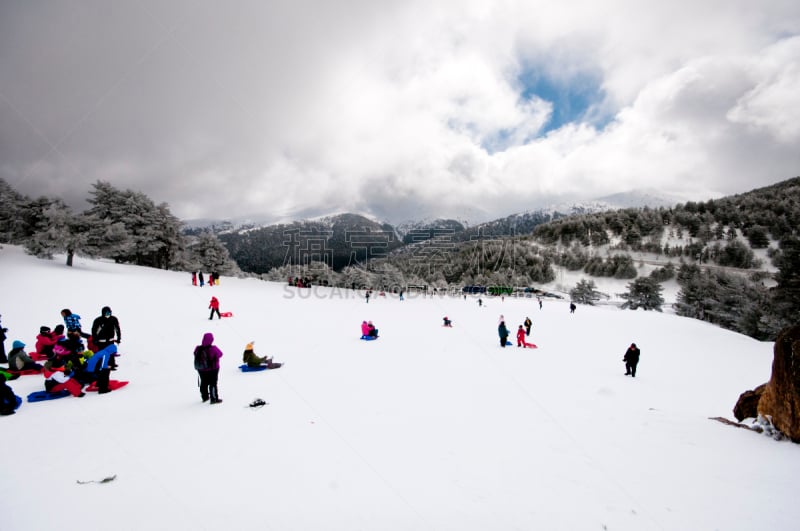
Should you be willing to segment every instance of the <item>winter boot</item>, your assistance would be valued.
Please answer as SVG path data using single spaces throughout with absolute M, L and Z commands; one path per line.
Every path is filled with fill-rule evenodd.
M 110 369 L 106 368 L 99 371 L 97 380 L 98 394 L 103 394 L 108 393 L 112 390 L 109 387 Z
M 218 397 L 218 390 L 215 385 L 214 387 L 211 387 L 210 392 L 210 403 L 213 404 L 221 403 L 222 401 L 223 400 Z

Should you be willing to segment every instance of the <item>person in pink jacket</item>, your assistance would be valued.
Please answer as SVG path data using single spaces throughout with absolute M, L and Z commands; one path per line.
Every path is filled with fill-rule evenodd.
M 369 327 L 367 321 L 362 321 L 361 328 L 362 334 L 362 338 L 365 338 L 369 336 Z
M 36 353 L 45 358 L 49 359 L 53 357 L 53 349 L 57 342 L 64 337 L 63 332 L 63 325 L 58 325 L 52 332 L 48 326 L 40 326 L 40 334 L 36 336 L 38 337 L 35 345 Z
M 211 404 L 221 403 L 223 399 L 219 398 L 218 387 L 219 361 L 223 354 L 221 350 L 213 344 L 214 338 L 213 333 L 205 333 L 202 340 L 201 344 L 195 348 L 195 367 L 199 375 L 199 385 L 201 394 L 201 398 L 204 403 L 210 399 Z

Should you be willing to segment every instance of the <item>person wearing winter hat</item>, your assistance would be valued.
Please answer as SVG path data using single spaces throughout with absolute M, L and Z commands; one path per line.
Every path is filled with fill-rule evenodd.
M 50 328 L 46 326 L 41 326 L 39 335 L 37 335 L 37 340 L 35 345 L 36 353 L 40 356 L 40 360 L 43 357 L 49 359 L 53 356 L 53 349 L 56 344 L 63 336 L 55 332 L 50 330 Z
M 446 315 L 443 319 L 443 326 L 448 327 L 452 327 L 452 322 Z
M 264 364 L 269 369 L 273 369 L 281 367 L 282 363 L 273 362 L 272 358 L 267 356 L 261 357 L 256 354 L 253 349 L 254 345 L 254 340 L 247 344 L 243 353 L 243 362 L 249 367 L 259 367 Z
M 625 375 L 630 375 L 635 378 L 637 366 L 640 358 L 640 350 L 635 343 L 631 343 L 630 347 L 626 351 L 624 355 L 623 360 L 626 366 L 626 371 Z
M 34 361 L 24 350 L 25 344 L 21 341 L 15 340 L 12 345 L 12 350 L 8 353 L 9 365 L 9 370 L 15 371 L 32 370 L 41 370 L 42 366 Z
M 81 337 L 85 339 L 91 336 L 90 335 L 82 331 L 81 316 L 77 314 L 72 313 L 70 309 L 64 308 L 61 312 L 67 331 L 67 336 L 72 337 Z
M 378 336 L 378 330 L 371 321 L 368 321 L 367 325 L 368 329 L 368 336 L 373 337 L 377 338 Z
M 69 391 L 75 397 L 84 397 L 83 386 L 78 380 L 65 374 L 64 363 L 62 359 L 55 357 L 46 362 L 43 369 L 43 374 L 45 378 L 45 389 L 47 392 L 54 393 L 64 390 Z
M 211 311 L 210 313 L 209 320 L 212 320 L 215 312 L 217 315 L 218 319 L 221 319 L 219 308 L 220 303 L 218 299 L 213 295 L 210 301 L 209 306 Z
M 526 339 L 526 334 L 523 325 L 519 325 L 516 336 L 517 342 L 517 347 L 520 347 L 527 348 L 527 347 L 525 339 Z
M 102 350 L 112 344 L 121 342 L 121 331 L 118 319 L 113 315 L 110 306 L 104 306 L 101 310 L 101 315 L 93 321 L 91 332 L 92 340 L 98 351 Z M 110 370 L 116 370 L 117 365 L 116 360 L 116 355 L 110 359 L 109 366 Z
M 220 359 L 223 355 L 222 351 L 214 344 L 214 337 L 212 333 L 208 332 L 204 334 L 201 344 L 196 346 L 194 351 L 195 363 L 195 367 L 199 375 L 199 384 L 202 402 L 210 401 L 211 405 L 221 403 L 223 400 L 219 397 L 218 386 L 218 379 L 220 364 Z

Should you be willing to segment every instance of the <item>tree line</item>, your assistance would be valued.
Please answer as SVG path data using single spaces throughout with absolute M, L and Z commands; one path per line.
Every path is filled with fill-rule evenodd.
M 91 207 L 82 212 L 75 212 L 59 198 L 41 197 L 31 198 L 18 193 L 4 180 L 0 179 L 0 243 L 18 244 L 24 247 L 27 253 L 40 258 L 52 259 L 55 254 L 66 254 L 66 265 L 72 266 L 75 255 L 111 259 L 116 262 L 171 270 L 190 271 L 204 270 L 230 274 L 240 271 L 238 267 L 229 257 L 227 250 L 213 233 L 207 231 L 192 236 L 184 234 L 183 223 L 171 213 L 167 203 L 156 204 L 142 192 L 118 189 L 106 182 L 98 181 L 92 185 L 87 201 Z

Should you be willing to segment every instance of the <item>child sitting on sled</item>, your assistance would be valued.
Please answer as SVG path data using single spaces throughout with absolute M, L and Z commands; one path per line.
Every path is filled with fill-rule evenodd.
M 252 368 L 259 367 L 264 364 L 269 369 L 273 369 L 281 367 L 282 363 L 273 362 L 273 358 L 266 356 L 260 357 L 253 351 L 254 340 L 246 345 L 243 355 L 243 361 L 247 366 Z

